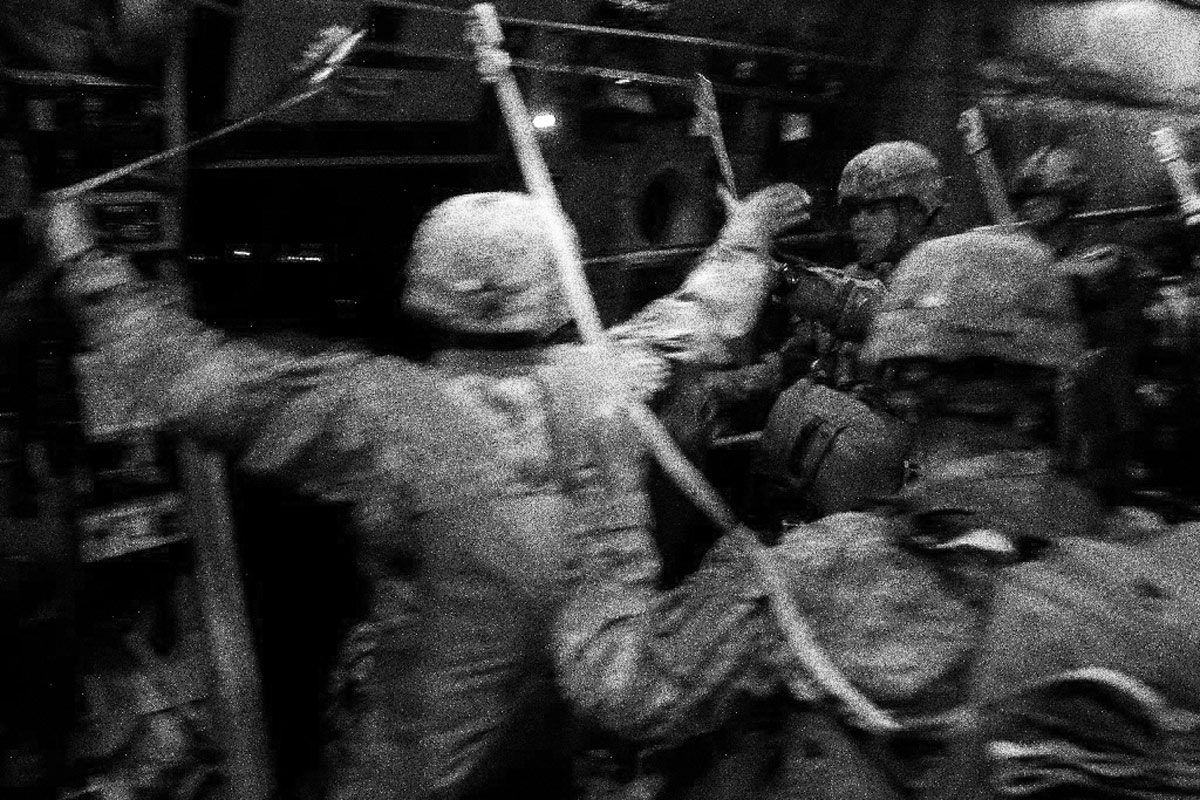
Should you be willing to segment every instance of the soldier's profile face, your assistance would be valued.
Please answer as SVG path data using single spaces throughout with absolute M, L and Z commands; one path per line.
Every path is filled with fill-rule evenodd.
M 851 235 L 855 243 L 859 260 L 870 263 L 885 260 L 889 256 L 901 228 L 901 208 L 894 202 L 887 199 L 859 204 L 850 210 L 849 223 Z

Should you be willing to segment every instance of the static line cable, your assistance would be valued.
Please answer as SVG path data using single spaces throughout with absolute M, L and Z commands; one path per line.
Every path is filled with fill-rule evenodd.
M 297 69 L 298 77 L 305 79 L 303 89 L 265 109 L 198 138 L 74 184 L 48 192 L 46 198 L 52 202 L 61 202 L 76 198 L 96 189 L 144 169 L 170 160 L 199 146 L 213 141 L 306 102 L 328 90 L 333 84 L 329 81 L 365 34 L 365 29 L 355 32 L 339 27 L 323 29 L 318 41 L 310 45 L 304 55 L 304 59 Z

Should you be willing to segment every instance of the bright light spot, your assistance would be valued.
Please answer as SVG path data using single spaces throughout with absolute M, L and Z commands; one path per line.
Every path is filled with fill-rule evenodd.
M 243 257 L 243 258 L 252 256 L 250 250 L 236 249 L 231 253 L 235 257 Z
M 539 113 L 534 116 L 532 120 L 532 124 L 534 128 L 542 130 L 552 128 L 556 126 L 557 122 L 556 116 L 552 113 Z

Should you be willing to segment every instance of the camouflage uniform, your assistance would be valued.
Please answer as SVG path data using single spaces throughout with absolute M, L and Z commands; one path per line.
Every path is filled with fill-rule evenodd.
M 811 519 L 829 513 L 859 509 L 872 498 L 897 489 L 905 473 L 906 435 L 901 425 L 884 411 L 874 388 L 873 376 L 858 361 L 861 344 L 896 265 L 890 262 L 856 263 L 843 270 L 806 266 L 783 269 L 787 286 L 783 299 L 793 324 L 784 346 L 754 366 L 721 380 L 727 399 L 740 400 L 763 392 L 777 397 L 767 419 L 761 451 L 755 466 L 755 503 L 767 525 L 787 516 Z M 922 233 L 942 205 L 943 183 L 937 158 L 921 145 L 911 142 L 884 142 L 861 152 L 845 166 L 838 188 L 839 203 L 851 207 L 910 200 L 923 217 Z M 898 259 L 911 244 L 897 226 L 882 254 Z
M 438 375 L 413 363 L 335 347 L 309 353 L 286 353 L 226 336 L 195 321 L 164 292 L 139 278 L 125 260 L 87 252 L 68 272 L 66 293 L 92 301 L 82 309 L 88 346 L 103 355 L 110 369 L 107 379 L 121 383 L 136 406 L 146 406 L 178 432 L 233 451 L 238 470 L 276 479 L 318 500 L 348 504 L 359 536 L 362 570 L 371 580 L 367 637 L 360 656 L 373 665 L 372 679 L 355 685 L 356 734 L 346 750 L 355 763 L 370 765 L 371 777 L 358 787 L 357 797 L 419 796 L 419 699 L 413 667 L 414 642 L 420 640 L 421 619 L 417 563 L 425 542 L 451 538 L 470 528 L 502 529 L 492 504 L 499 488 L 488 441 L 479 431 L 473 413 Z
M 1032 542 L 1054 542 L 1103 530 L 1101 513 L 1085 488 L 1056 473 L 1050 447 L 967 452 L 942 460 L 879 513 L 840 514 L 788 530 L 769 556 L 828 656 L 855 686 L 910 725 L 891 742 L 874 741 L 842 727 L 826 708 L 784 697 L 784 685 L 798 670 L 771 613 L 762 577 L 751 564 L 748 541 L 735 535 L 719 541 L 697 573 L 669 593 L 655 587 L 656 558 L 645 536 L 645 513 L 632 495 L 603 510 L 608 529 L 579 543 L 589 563 L 557 628 L 557 662 L 566 695 L 583 715 L 650 745 L 674 744 L 698 735 L 726 732 L 717 751 L 724 755 L 688 785 L 667 784 L 670 797 L 899 797 L 910 791 L 927 792 L 947 774 L 934 757 L 946 746 L 945 731 L 918 722 L 962 700 L 1001 565 L 1028 553 Z M 868 339 L 866 357 L 889 366 L 915 360 L 952 366 L 990 359 L 1052 374 L 1066 368 L 1082 351 L 1082 335 L 1069 289 L 1051 269 L 1049 252 L 1022 237 L 974 233 L 922 244 L 901 267 Z M 1003 413 L 1020 416 L 1024 400 L 1001 407 L 994 370 L 986 370 L 959 395 L 947 395 L 946 408 L 987 419 Z M 763 700 L 779 708 L 769 736 L 749 724 Z
M 766 381 L 756 386 L 748 385 L 744 391 L 766 390 L 777 393 L 802 378 L 842 391 L 855 393 L 863 389 L 866 379 L 858 365 L 856 357 L 871 317 L 876 309 L 894 265 L 889 264 L 865 265 L 855 263 L 841 270 L 813 265 L 784 271 L 787 288 L 782 302 L 790 318 L 789 336 L 783 346 L 764 359 Z
M 448 350 L 435 354 L 435 369 L 340 348 L 305 356 L 284 354 L 207 329 L 139 279 L 124 260 L 85 251 L 69 269 L 65 293 L 95 301 L 80 308 L 91 347 L 106 352 L 116 379 L 178 430 L 235 450 L 240 470 L 277 477 L 319 498 L 351 505 L 374 589 L 371 618 L 353 634 L 340 676 L 349 703 L 338 715 L 344 727 L 335 754 L 333 797 L 563 796 L 569 789 L 568 739 L 547 659 L 546 630 L 569 571 L 566 531 L 586 532 L 588 499 L 606 482 L 595 466 L 608 443 L 594 438 L 631 389 L 647 397 L 660 389 L 674 362 L 728 363 L 730 347 L 752 328 L 767 291 L 771 266 L 763 207 L 804 209 L 808 199 L 795 187 L 775 187 L 747 200 L 683 286 L 611 333 L 620 360 L 580 347 Z M 546 336 L 568 319 L 545 230 L 553 222 L 525 195 L 498 193 L 453 198 L 432 211 L 415 235 L 404 307 L 466 337 Z M 639 481 L 624 481 L 630 491 L 641 492 Z
M 761 365 L 742 373 L 743 385 L 729 391 L 748 395 L 765 391 L 776 394 L 801 377 L 843 391 L 856 391 L 869 379 L 857 365 L 857 352 L 888 280 L 910 243 L 891 254 L 892 260 L 854 263 L 841 270 L 806 263 L 783 267 L 780 295 L 793 325 L 785 345 L 767 356 Z M 914 201 L 930 220 L 941 209 L 944 187 L 937 158 L 920 144 L 902 141 L 880 143 L 856 155 L 844 168 L 838 187 L 839 204 L 849 207 L 904 199 Z
M 1137 440 L 1145 418 L 1138 399 L 1138 383 L 1143 379 L 1155 380 L 1146 370 L 1159 371 L 1159 363 L 1146 362 L 1142 354 L 1150 347 L 1151 330 L 1144 314 L 1154 301 L 1156 279 L 1146 258 L 1129 247 L 1087 241 L 1069 218 L 1085 204 L 1090 181 L 1083 154 L 1072 147 L 1041 147 L 1021 163 L 1010 180 L 1010 193 L 1020 213 L 1032 227 L 1037 237 L 1056 252 L 1056 268 L 1063 271 L 1074 287 L 1086 322 L 1089 356 L 1070 377 L 1075 391 L 1063 429 L 1064 456 L 1073 461 L 1079 472 L 1111 502 L 1128 502 L 1133 477 L 1145 455 Z
M 588 510 L 594 494 L 611 490 L 602 463 L 604 421 L 618 413 L 628 391 L 646 401 L 664 389 L 677 365 L 724 365 L 734 360 L 731 349 L 752 330 L 770 284 L 769 230 L 754 223 L 753 215 L 734 213 L 722 234 L 678 291 L 657 301 L 609 333 L 614 359 L 589 347 L 532 345 L 503 351 L 472 341 L 435 352 L 434 364 L 446 372 L 455 393 L 474 409 L 483 431 L 500 446 L 501 512 L 510 523 L 508 537 L 500 547 L 479 538 L 438 545 L 429 565 L 435 599 L 429 611 L 431 638 L 428 642 L 431 710 L 428 734 L 436 788 L 459 786 L 507 761 L 530 773 L 519 779 L 491 779 L 489 790 L 562 796 L 568 790 L 552 778 L 566 774 L 569 752 L 545 645 L 551 617 L 563 596 L 568 552 L 562 530 L 586 531 L 595 523 Z M 509 193 L 458 197 L 434 210 L 416 234 L 404 307 L 444 330 L 473 336 L 532 332 L 541 339 L 568 318 L 545 232 L 546 219 L 531 199 Z M 615 491 L 641 494 L 640 472 Z M 775 187 L 758 196 L 799 197 L 798 190 Z M 514 697 L 511 682 L 525 682 Z

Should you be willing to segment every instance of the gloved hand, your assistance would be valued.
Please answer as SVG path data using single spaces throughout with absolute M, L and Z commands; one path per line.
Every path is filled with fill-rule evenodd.
M 756 247 L 766 247 L 772 238 L 784 230 L 806 222 L 813 201 L 806 191 L 793 183 L 782 183 L 769 186 L 752 194 L 741 200 L 734 199 L 723 186 L 718 189 L 727 213 L 727 220 L 721 239 L 732 238 L 741 243 L 751 244 Z
M 136 279 L 137 275 L 126 259 L 119 257 L 106 257 L 96 251 L 97 240 L 87 208 L 81 200 L 57 201 L 51 198 L 31 214 L 31 223 L 40 224 L 42 231 L 41 246 L 44 261 L 50 268 L 61 268 L 63 272 L 58 285 L 58 295 L 73 307 L 79 302 Z
M 47 260 L 53 264 L 60 264 L 87 252 L 96 247 L 96 239 L 88 211 L 80 200 L 57 201 L 50 199 L 33 213 L 34 224 L 40 223 L 42 230 L 42 244 Z

